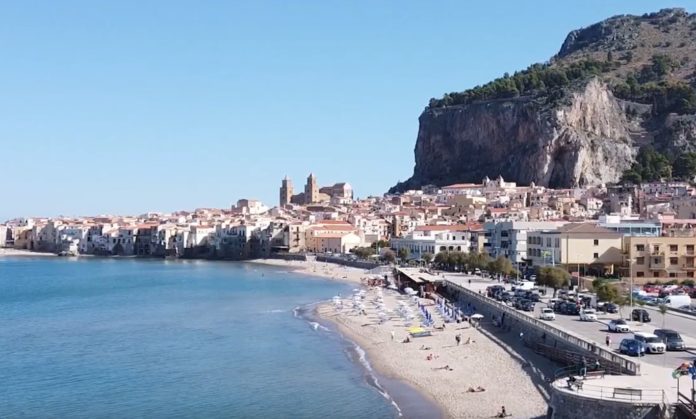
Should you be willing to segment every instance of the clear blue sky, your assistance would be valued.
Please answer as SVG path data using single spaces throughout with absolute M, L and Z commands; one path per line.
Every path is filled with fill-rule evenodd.
M 0 150 L 2 173 L 0 180 L 0 221 L 11 217 L 127 213 L 228 206 L 240 198 L 258 198 L 275 206 L 281 177 L 289 174 L 298 189 L 312 170 L 321 184 L 349 181 L 359 197 L 380 193 L 411 174 L 418 116 L 431 97 L 464 89 L 548 58 L 556 52 L 569 31 L 620 13 L 640 14 L 674 5 L 660 1 L 512 1 L 245 1 L 68 1 L 0 1 Z M 694 1 L 682 5 L 694 12 Z

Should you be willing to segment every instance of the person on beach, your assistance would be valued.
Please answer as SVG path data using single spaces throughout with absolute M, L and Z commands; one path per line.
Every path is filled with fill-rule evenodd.
M 456 342 L 457 346 L 459 346 L 461 342 L 461 335 L 459 334 L 458 333 L 455 337 Z
M 607 335 L 605 340 L 607 348 L 608 347 L 612 346 L 611 345 L 611 339 L 609 335 Z
M 507 417 L 507 413 L 505 407 L 506 406 L 501 406 L 501 411 L 498 413 L 497 417 L 502 418 Z
M 395 339 L 395 332 L 393 331 L 391 331 L 391 340 L 394 341 Z

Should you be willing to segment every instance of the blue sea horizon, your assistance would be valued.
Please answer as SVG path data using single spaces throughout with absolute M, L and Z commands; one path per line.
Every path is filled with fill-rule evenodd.
M 293 310 L 341 293 L 350 293 L 353 286 L 255 265 L 227 262 L 9 257 L 0 259 L 0 417 L 8 418 L 21 417 L 190 417 L 395 418 L 399 413 L 389 400 L 368 382 L 365 370 L 346 356 L 351 347 L 338 336 L 294 315 Z

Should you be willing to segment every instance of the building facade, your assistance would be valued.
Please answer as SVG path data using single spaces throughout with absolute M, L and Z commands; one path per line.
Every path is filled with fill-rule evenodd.
M 644 283 L 650 281 L 662 282 L 672 280 L 694 279 L 696 270 L 695 257 L 696 238 L 692 237 L 626 237 L 624 241 L 625 266 L 624 275 L 634 279 L 638 283 Z

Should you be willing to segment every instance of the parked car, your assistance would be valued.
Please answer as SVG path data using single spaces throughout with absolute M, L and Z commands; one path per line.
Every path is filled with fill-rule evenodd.
M 639 321 L 643 323 L 648 323 L 652 320 L 651 319 L 648 312 L 644 309 L 633 309 L 631 315 L 631 319 L 634 321 Z
M 597 321 L 597 315 L 595 310 L 593 309 L 585 309 L 580 312 L 580 320 L 583 321 Z
M 612 332 L 625 333 L 626 333 L 630 332 L 630 328 L 627 323 L 627 322 L 622 319 L 617 319 L 619 320 L 611 320 L 608 325 L 608 330 Z
M 643 332 L 634 332 L 634 339 L 642 342 L 646 346 L 645 353 L 664 353 L 666 350 L 666 345 L 662 341 L 662 340 L 655 335 L 651 333 Z
M 561 313 L 567 315 L 579 315 L 580 311 L 580 310 L 577 304 L 573 302 L 567 301 L 561 305 Z
M 540 319 L 543 320 L 555 320 L 555 315 L 554 311 L 550 308 L 544 308 L 541 310 Z
M 619 353 L 634 356 L 641 356 L 645 354 L 645 345 L 640 341 L 633 339 L 628 338 L 622 340 L 619 346 Z
M 521 304 L 521 309 L 524 311 L 533 312 L 535 307 L 535 305 L 533 301 L 529 300 L 524 300 Z
M 655 329 L 653 333 L 666 345 L 666 350 L 671 351 L 682 351 L 687 349 L 685 344 L 682 338 L 679 333 L 673 330 L 667 329 Z
M 607 313 L 617 313 L 618 311 L 618 307 L 616 304 L 612 303 L 607 303 L 603 306 L 603 310 Z

